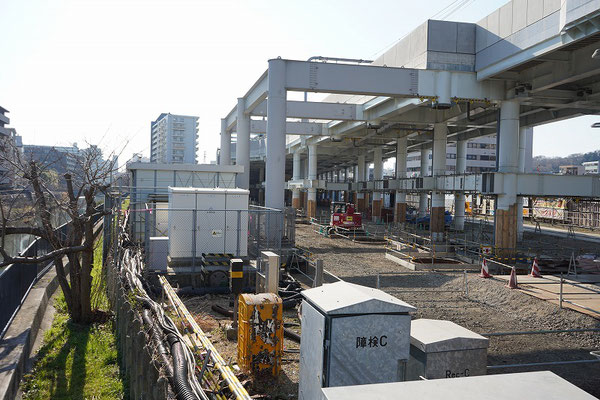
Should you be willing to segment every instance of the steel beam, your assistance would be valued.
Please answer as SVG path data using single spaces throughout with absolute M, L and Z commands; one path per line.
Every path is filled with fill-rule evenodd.
M 330 135 L 326 124 L 311 122 L 286 122 L 286 129 L 285 134 L 288 135 L 313 136 L 328 136 Z M 267 134 L 267 121 L 261 120 L 252 120 L 250 124 L 250 129 L 252 134 Z
M 320 120 L 336 120 L 343 121 L 347 120 L 354 121 L 361 121 L 365 120 L 362 110 L 363 105 L 339 103 L 317 102 L 291 101 L 287 101 L 287 118 L 317 119 Z M 266 116 L 267 112 L 266 101 L 264 101 L 254 109 L 250 114 L 254 116 Z
M 375 96 L 428 98 L 448 103 L 453 98 L 494 101 L 504 99 L 504 86 L 502 82 L 491 81 L 479 82 L 475 73 L 466 72 L 427 70 L 340 64 L 318 63 L 302 61 L 286 60 L 286 86 L 288 90 L 349 94 L 358 94 Z

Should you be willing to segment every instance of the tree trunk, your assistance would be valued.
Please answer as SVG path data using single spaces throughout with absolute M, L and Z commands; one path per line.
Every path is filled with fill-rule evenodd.
M 85 270 L 90 267 L 85 267 L 80 259 L 78 254 L 74 254 L 70 256 L 71 264 L 71 283 L 72 303 L 71 317 L 74 323 L 86 324 L 92 322 L 91 297 L 91 277 L 87 271 Z M 82 259 L 85 258 L 82 254 Z

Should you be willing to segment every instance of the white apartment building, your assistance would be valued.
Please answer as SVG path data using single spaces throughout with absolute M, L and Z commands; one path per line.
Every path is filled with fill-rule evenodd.
M 199 117 L 191 116 L 176 115 L 168 113 L 162 113 L 157 119 L 151 123 L 151 155 L 150 160 L 154 163 L 163 163 L 170 164 L 177 163 L 196 164 L 197 143 L 198 135 L 198 121 Z
M 584 173 L 587 174 L 598 174 L 599 172 L 599 161 L 591 161 L 589 162 L 583 162 L 582 165 L 584 168 Z

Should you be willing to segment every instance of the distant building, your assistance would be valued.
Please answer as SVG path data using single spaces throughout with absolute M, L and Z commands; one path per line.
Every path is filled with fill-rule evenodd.
M 7 127 L 10 122 L 9 118 L 6 114 L 10 111 L 0 106 L 0 150 L 1 154 L 0 165 L 0 188 L 13 188 L 17 183 L 17 176 L 16 171 L 13 165 L 22 150 L 22 138 L 17 134 L 16 129 Z
M 581 164 L 584 168 L 584 174 L 599 174 L 599 161 L 591 161 L 589 162 L 585 162 Z
M 559 174 L 564 175 L 580 175 L 584 174 L 584 168 L 586 168 L 582 165 L 565 165 L 563 166 L 559 166 Z
M 168 113 L 163 113 L 156 120 L 151 123 L 151 153 L 150 160 L 154 163 L 164 163 L 168 164 L 181 163 L 196 164 L 197 141 L 198 135 L 198 117 L 190 116 L 175 115 Z
M 27 161 L 34 160 L 46 168 L 53 169 L 61 176 L 68 171 L 73 171 L 77 166 L 77 161 L 80 154 L 80 150 L 75 142 L 72 146 L 56 146 L 34 145 L 24 145 L 23 148 L 24 159 Z
M 495 171 L 497 154 L 496 143 L 496 135 L 491 135 L 469 140 L 467 144 L 466 161 L 466 173 L 477 173 Z M 456 142 L 448 142 L 446 152 L 446 173 L 451 174 L 455 173 L 456 167 Z M 420 152 L 409 152 L 407 156 L 407 170 L 409 176 L 418 175 L 420 171 L 420 167 L 421 153 Z M 525 146 L 525 172 L 532 172 L 533 129 L 528 129 Z M 432 154 L 429 150 L 429 158 L 427 175 L 432 175 Z

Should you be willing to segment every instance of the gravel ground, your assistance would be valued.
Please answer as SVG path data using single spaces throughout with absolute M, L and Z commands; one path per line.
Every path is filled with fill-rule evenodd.
M 547 329 L 600 328 L 600 321 L 586 315 L 567 309 L 562 310 L 550 303 L 507 288 L 500 281 L 480 279 L 474 272 L 468 275 L 469 296 L 465 297 L 463 273 L 415 272 L 404 268 L 386 259 L 383 246 L 351 242 L 347 240 L 326 238 L 315 233 L 310 225 L 298 225 L 296 232 L 296 244 L 310 250 L 316 258 L 322 259 L 326 270 L 349 282 L 374 287 L 377 273 L 383 272 L 396 274 L 382 276 L 380 282 L 381 289 L 417 307 L 415 318 L 447 319 L 479 333 L 537 330 Z M 492 337 L 488 353 L 488 365 L 515 364 L 584 359 L 592 359 L 588 352 L 600 349 L 600 332 L 587 333 L 573 333 Z M 600 397 L 600 363 L 549 367 L 493 369 L 490 373 L 503 373 L 539 370 L 550 370 L 595 396 Z M 543 237 L 551 243 L 555 242 L 555 238 Z
M 500 281 L 480 279 L 474 272 L 467 276 L 469 295 L 465 297 L 464 273 L 448 272 L 413 272 L 385 259 L 384 246 L 323 237 L 315 233 L 310 225 L 296 225 L 296 243 L 312 252 L 316 258 L 323 259 L 326 270 L 346 281 L 375 288 L 377 273 L 388 273 L 380 278 L 381 289 L 417 307 L 414 318 L 448 319 L 478 333 L 600 327 L 600 321 L 586 315 L 567 309 L 561 310 L 555 305 L 507 288 Z M 590 359 L 589 351 L 600 349 L 600 332 L 491 337 L 488 353 L 488 365 L 516 364 L 567 360 Z M 237 356 L 236 342 L 226 340 L 224 327 L 232 321 L 211 310 L 213 303 L 229 308 L 229 296 L 207 295 L 199 297 L 190 297 L 182 299 L 200 325 L 210 336 L 215 346 L 226 361 L 235 363 Z M 277 381 L 247 382 L 246 386 L 253 397 L 273 399 L 297 399 L 299 344 L 285 338 L 284 343 L 284 358 L 282 374 Z M 505 373 L 544 370 L 550 370 L 595 396 L 600 397 L 600 363 L 550 367 L 493 369 L 489 373 Z M 549 246 L 590 247 L 590 243 L 545 236 L 540 239 Z M 287 327 L 300 334 L 296 310 L 285 310 L 284 317 Z M 242 374 L 239 379 L 244 382 L 247 378 Z M 539 242 L 540 236 L 529 237 Z

